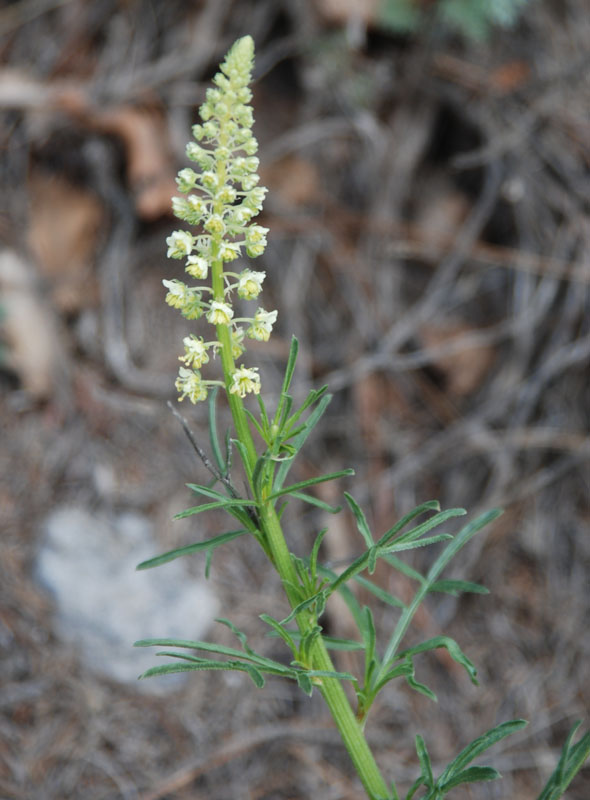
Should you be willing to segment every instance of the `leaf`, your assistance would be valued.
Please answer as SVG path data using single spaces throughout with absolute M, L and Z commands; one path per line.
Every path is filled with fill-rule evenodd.
M 355 595 L 348 586 L 342 584 L 338 586 L 338 591 L 348 608 L 356 623 L 358 629 L 362 629 L 362 609 Z M 319 571 L 321 575 L 327 577 L 332 583 L 323 590 L 326 591 L 326 597 L 330 596 L 333 590 L 333 586 L 339 578 L 335 572 L 323 566 L 319 566 Z
M 364 645 L 360 642 L 354 640 L 348 639 L 325 636 L 323 636 L 323 641 L 327 648 L 332 650 L 347 651 L 360 651 L 364 649 Z
M 434 536 L 410 541 L 397 541 L 392 544 L 386 546 L 381 552 L 386 553 L 400 552 L 423 547 L 443 541 L 447 541 L 453 538 L 453 536 L 449 534 L 439 534 Z
M 439 557 L 431 568 L 428 574 L 429 583 L 435 582 L 433 580 L 468 541 L 482 529 L 498 517 L 504 512 L 500 509 L 493 509 L 480 515 L 461 529 L 454 539 Z
M 283 413 L 283 405 L 287 396 L 294 372 L 298 353 L 298 341 L 296 337 L 292 336 L 290 349 L 284 375 L 280 398 L 275 417 L 275 424 L 278 424 L 281 419 L 285 416 Z
M 429 592 L 438 592 L 450 594 L 456 596 L 462 593 L 466 593 L 489 594 L 489 590 L 482 585 L 466 581 L 449 579 L 435 582 L 429 587 Z
M 140 675 L 139 679 L 190 671 L 237 671 L 246 672 L 251 678 L 258 688 L 262 688 L 265 682 L 262 674 L 252 666 L 238 662 L 224 662 L 208 660 L 204 660 L 199 662 L 176 663 L 168 664 L 151 668 Z
M 294 426 L 304 412 L 319 401 L 322 396 L 326 395 L 327 389 L 327 384 L 319 389 L 313 389 L 309 391 L 307 396 L 302 404 L 299 408 L 285 423 L 282 427 L 287 440 L 292 439 L 305 427 L 305 423 L 295 428 Z
M 428 687 L 422 683 L 418 682 L 413 675 L 406 676 L 406 679 L 411 688 L 427 697 L 433 701 L 438 702 L 436 694 Z
M 370 549 L 375 545 L 364 513 L 358 504 L 349 493 L 345 492 L 344 495 L 355 517 L 358 529 L 362 536 L 366 544 L 368 549 Z
M 238 629 L 229 619 L 225 618 L 217 618 L 216 621 L 225 626 L 237 637 L 245 652 L 252 654 L 253 652 L 247 643 L 247 638 L 246 634 Z
M 195 493 L 222 501 L 228 499 L 227 495 L 215 489 L 210 486 L 187 483 L 185 486 Z
M 398 537 L 397 541 L 410 541 L 419 537 L 451 518 L 462 516 L 467 513 L 464 508 L 450 508 L 445 511 L 440 511 L 410 530 L 403 533 Z M 394 539 L 399 530 L 400 526 L 399 523 L 382 536 L 378 543 L 380 545 L 384 545 Z M 413 513 L 420 509 L 421 514 L 426 506 L 432 505 L 437 501 L 432 501 L 429 503 L 425 503 L 406 516 L 403 521 L 408 517 L 417 516 Z
M 212 565 L 212 559 L 214 551 L 213 549 L 209 549 L 206 553 L 205 567 L 204 574 L 207 581 L 209 578 Z
M 340 680 L 349 680 L 355 683 L 356 679 L 355 676 L 350 673 L 346 672 L 333 671 L 317 670 L 306 670 L 306 674 L 312 677 L 320 677 L 332 678 Z
M 439 648 L 445 648 L 456 662 L 463 666 L 469 675 L 473 684 L 478 685 L 476 677 L 477 671 L 474 665 L 463 652 L 455 640 L 446 636 L 437 636 L 417 646 L 407 649 L 398 655 L 399 659 L 406 658 L 410 658 L 417 654 Z
M 364 644 L 354 640 L 327 636 L 323 635 L 322 638 L 323 642 L 328 649 L 338 651 L 360 651 L 364 650 Z M 287 632 L 294 642 L 299 642 L 301 639 L 301 635 L 298 631 L 288 630 Z M 268 632 L 267 636 L 274 637 L 280 637 L 279 633 L 274 630 Z M 267 615 L 261 615 L 261 618 L 269 616 Z
M 262 674 L 256 669 L 250 665 L 245 665 L 245 670 L 251 678 L 257 688 L 263 688 L 265 684 L 265 680 Z
M 221 655 L 225 655 L 234 658 L 244 658 L 245 654 L 241 651 L 237 649 L 203 641 L 194 641 L 162 638 L 160 639 L 148 639 L 136 641 L 133 646 L 138 647 L 158 646 L 182 648 L 212 652 Z M 180 654 L 174 654 L 175 657 L 180 657 Z
M 376 633 L 373 616 L 371 610 L 368 606 L 364 606 L 363 611 L 363 627 L 361 631 L 365 646 L 365 657 L 367 668 L 371 661 L 375 661 L 376 649 Z
M 260 498 L 265 477 L 264 472 L 264 467 L 269 463 L 270 457 L 267 453 L 263 453 L 257 460 L 252 473 L 251 484 L 257 497 Z
M 383 602 L 388 605 L 399 608 L 404 609 L 405 607 L 404 603 L 396 597 L 368 579 L 360 575 L 355 575 L 354 580 L 360 585 L 370 592 Z
M 231 531 L 211 538 L 206 540 L 172 550 L 142 562 L 135 569 L 140 570 L 149 569 L 171 561 L 184 555 L 188 555 L 205 550 L 210 553 L 216 548 L 234 539 L 249 533 L 247 529 L 242 529 L 235 531 Z
M 163 646 L 205 651 L 230 657 L 230 661 L 221 663 L 248 662 L 252 664 L 258 669 L 273 675 L 282 675 L 293 679 L 294 673 L 292 669 L 279 662 L 261 655 L 252 650 L 245 642 L 245 635 L 239 632 L 243 638 L 244 651 L 218 644 L 208 642 L 168 639 L 155 639 L 141 640 L 135 643 L 134 646 Z M 162 651 L 155 655 L 163 655 L 196 663 L 209 662 L 210 659 L 192 654 Z M 229 621 L 217 620 L 222 623 Z
M 486 766 L 474 766 L 462 771 L 454 776 L 451 780 L 440 787 L 445 793 L 461 784 L 495 780 L 501 777 L 501 774 L 494 768 Z
M 412 785 L 409 790 L 406 796 L 406 800 L 412 800 L 416 792 L 423 783 L 423 779 L 421 775 Z
M 320 401 L 316 407 L 310 414 L 306 421 L 304 426 L 300 433 L 293 437 L 291 444 L 297 452 L 301 449 L 306 440 L 323 415 L 327 407 L 331 400 L 331 395 L 323 395 Z M 279 490 L 282 486 L 290 468 L 292 463 L 292 459 L 281 463 L 274 486 L 275 490 Z
M 307 673 L 300 671 L 296 671 L 296 679 L 299 686 L 309 697 L 313 694 L 313 685 L 310 678 Z
M 288 417 L 291 411 L 293 404 L 293 397 L 289 394 L 284 394 L 281 398 L 284 402 L 284 406 L 283 406 L 279 421 L 279 427 L 281 431 L 283 431 Z
M 343 470 L 309 479 L 301 481 L 286 488 L 283 488 L 278 491 L 275 491 L 265 499 L 270 501 L 275 499 L 280 496 L 314 485 L 347 476 L 354 475 L 354 470 L 350 469 Z
M 369 551 L 368 551 L 356 559 L 339 575 L 332 573 L 334 577 L 333 581 L 327 589 L 328 596 L 337 590 L 341 591 L 342 587 L 353 577 L 366 568 L 369 556 Z
M 413 617 L 430 588 L 436 581 L 442 571 L 462 547 L 487 524 L 499 516 L 503 512 L 497 508 L 482 514 L 462 528 L 460 532 L 451 540 L 438 557 L 424 578 L 414 571 L 412 576 L 418 576 L 420 584 L 412 600 L 405 609 L 397 623 L 389 643 L 384 657 L 382 670 L 387 670 L 390 664 L 394 661 L 397 650 L 410 624 Z M 384 555 L 385 559 L 396 566 L 401 571 L 409 575 L 406 565 L 396 559 L 392 562 L 390 556 Z
M 250 460 L 247 448 L 239 439 L 233 439 L 233 437 L 230 441 L 237 449 L 245 471 L 247 476 L 251 478 L 251 474 Z
M 388 563 L 400 572 L 410 578 L 417 581 L 422 584 L 426 584 L 426 579 L 418 572 L 410 566 L 396 557 L 389 554 L 383 554 L 382 558 Z
M 262 427 L 265 432 L 270 432 L 270 423 L 262 395 L 258 394 L 257 399 L 260 411 L 260 414 L 262 422 Z
M 291 491 L 290 496 L 294 498 L 310 504 L 332 514 L 336 514 L 341 510 L 341 506 L 332 506 L 321 500 L 310 495 L 296 491 Z
M 381 688 L 391 681 L 399 677 L 404 677 L 413 676 L 414 672 L 414 667 L 411 661 L 405 661 L 387 672 L 380 680 L 373 690 L 373 695 L 376 695 Z
M 211 448 L 216 464 L 222 474 L 227 475 L 228 467 L 227 461 L 223 458 L 219 444 L 216 415 L 216 403 L 219 387 L 215 386 L 211 390 L 208 396 L 208 411 L 209 433 Z
M 269 615 L 265 614 L 261 614 L 260 619 L 270 626 L 274 631 L 287 645 L 292 651 L 293 655 L 297 655 L 297 646 L 291 632 L 286 629 L 285 626 Z
M 501 724 L 490 730 L 476 739 L 460 752 L 456 758 L 447 766 L 437 783 L 441 786 L 445 786 L 454 776 L 463 771 L 466 766 L 482 753 L 504 738 L 520 730 L 526 726 L 527 722 L 523 720 L 513 720 Z
M 390 540 L 393 537 L 409 523 L 413 519 L 429 510 L 440 511 L 440 506 L 439 501 L 428 501 L 413 509 L 407 514 L 382 536 L 378 543 L 383 544 Z
M 449 519 L 467 514 L 465 510 L 461 508 L 454 508 L 437 513 L 419 525 L 409 531 L 400 535 L 396 540 L 398 542 L 412 541 L 420 537 L 431 529 L 440 525 Z M 395 528 L 380 538 L 378 544 L 381 546 L 388 544 L 394 537 Z
M 279 624 L 283 626 L 285 625 L 294 619 L 303 611 L 313 605 L 322 601 L 325 608 L 326 593 L 323 589 L 307 598 L 297 605 L 290 613 L 287 617 L 281 620 Z
M 590 732 L 586 733 L 577 744 L 572 747 L 571 743 L 575 734 L 581 723 L 577 721 L 572 727 L 565 742 L 556 768 L 537 800 L 558 800 L 564 793 L 572 780 L 581 768 L 590 754 Z
M 370 575 L 374 574 L 376 566 L 377 559 L 379 554 L 379 550 L 375 545 L 369 549 L 368 554 L 368 561 L 367 565 L 368 571 Z
M 316 582 L 317 572 L 317 561 L 321 544 L 329 528 L 323 528 L 318 534 L 314 542 L 310 556 L 309 563 L 309 570 L 312 581 Z
M 264 424 L 259 423 L 253 413 L 247 409 L 244 409 L 246 415 L 250 422 L 254 427 L 258 433 L 261 439 L 268 445 L 269 443 L 269 431 L 264 426 Z
M 256 507 L 258 504 L 254 501 L 239 499 L 231 499 L 227 498 L 222 501 L 202 504 L 188 509 L 175 515 L 173 519 L 182 519 L 206 511 L 218 509 L 238 509 L 244 507 Z
M 291 339 L 290 349 L 285 371 L 281 392 L 283 394 L 287 394 L 289 390 L 295 367 L 298 353 L 298 339 L 293 335 Z
M 430 791 L 434 788 L 434 781 L 430 759 L 424 740 L 420 735 L 417 735 L 415 740 L 417 753 L 422 771 L 422 776 L 423 782 Z
M 314 625 L 311 629 L 305 632 L 301 639 L 299 650 L 300 654 L 299 657 L 304 666 L 306 666 L 309 659 L 310 648 L 319 637 L 321 637 L 321 627 L 318 625 Z

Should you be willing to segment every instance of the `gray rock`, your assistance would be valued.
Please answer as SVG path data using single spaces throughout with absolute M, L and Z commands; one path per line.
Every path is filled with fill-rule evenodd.
M 83 508 L 62 507 L 53 511 L 43 523 L 43 534 L 36 566 L 37 579 L 55 596 L 55 632 L 62 641 L 76 645 L 84 662 L 89 669 L 122 683 L 134 683 L 143 690 L 161 692 L 178 685 L 177 676 L 157 677 L 137 683 L 137 676 L 150 666 L 166 663 L 166 659 L 155 657 L 156 648 L 132 648 L 134 640 L 157 637 L 195 639 L 202 638 L 216 614 L 218 603 L 208 583 L 188 575 L 181 559 L 150 570 L 137 572 L 135 568 L 138 563 L 159 553 L 161 549 L 155 544 L 149 520 L 135 513 L 124 513 L 112 520 Z

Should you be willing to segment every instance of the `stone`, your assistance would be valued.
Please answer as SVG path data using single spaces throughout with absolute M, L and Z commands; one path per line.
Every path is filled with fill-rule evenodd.
M 138 676 L 149 667 L 166 663 L 168 659 L 155 657 L 156 648 L 133 648 L 133 642 L 139 639 L 159 637 L 166 638 L 201 639 L 215 617 L 218 606 L 217 598 L 205 580 L 189 575 L 181 558 L 150 570 L 135 571 L 137 564 L 162 552 L 154 540 L 150 521 L 138 513 L 123 513 L 113 518 L 78 507 L 65 506 L 56 509 L 45 519 L 35 571 L 37 579 L 53 596 L 55 604 L 55 633 L 63 642 L 77 646 L 83 662 L 88 669 L 122 683 L 131 683 L 143 690 L 157 693 L 178 687 L 181 676 L 166 676 L 137 681 Z

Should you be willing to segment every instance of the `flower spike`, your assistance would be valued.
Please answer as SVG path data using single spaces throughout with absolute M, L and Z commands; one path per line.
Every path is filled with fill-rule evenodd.
M 204 380 L 198 370 L 209 362 L 208 348 L 212 346 L 215 353 L 221 350 L 228 393 L 244 398 L 247 393 L 259 394 L 260 380 L 257 368 L 236 367 L 235 362 L 245 352 L 244 337 L 268 342 L 278 312 L 258 308 L 253 318 L 247 316 L 248 328 L 240 327 L 232 303 L 233 292 L 243 301 L 256 300 L 261 293 L 266 273 L 245 268 L 234 272 L 224 272 L 225 265 L 244 257 L 257 258 L 263 254 L 267 244 L 268 229 L 251 221 L 261 212 L 266 189 L 259 185 L 257 143 L 252 133 L 253 119 L 250 84 L 254 57 L 254 44 L 251 37 L 246 36 L 236 42 L 227 54 L 199 111 L 201 122 L 192 127 L 193 139 L 186 147 L 186 155 L 193 165 L 180 170 L 177 177 L 177 187 L 182 196 L 172 198 L 172 212 L 182 222 L 198 227 L 197 231 L 176 230 L 167 239 L 167 257 L 185 261 L 185 272 L 196 281 L 211 281 L 210 286 L 189 286 L 177 279 L 164 281 L 167 291 L 166 302 L 189 320 L 203 318 L 216 327 L 214 342 L 205 343 L 203 338 L 192 334 L 183 339 L 184 353 L 176 384 L 181 399 L 187 397 L 194 403 L 206 399 L 208 385 L 219 382 Z

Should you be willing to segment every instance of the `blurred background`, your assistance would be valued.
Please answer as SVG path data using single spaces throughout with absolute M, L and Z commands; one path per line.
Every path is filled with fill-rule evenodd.
M 235 39 L 249 32 L 256 40 L 255 127 L 267 199 L 260 223 L 270 228 L 268 250 L 253 268 L 267 270 L 263 306 L 280 310 L 276 331 L 268 345 L 251 344 L 249 362 L 260 364 L 267 398 L 275 398 L 293 332 L 302 346 L 293 389 L 297 398 L 327 382 L 334 396 L 328 413 L 297 464 L 295 480 L 346 467 L 356 469 L 355 482 L 324 489 L 321 498 L 334 503 L 351 489 L 379 535 L 416 504 L 432 498 L 476 512 L 502 505 L 506 514 L 462 552 L 447 574 L 487 585 L 490 596 L 432 597 L 417 620 L 413 642 L 448 632 L 479 667 L 480 688 L 443 656 L 423 655 L 416 676 L 438 693 L 439 704 L 392 683 L 374 708 L 366 731 L 385 773 L 406 790 L 418 774 L 413 738 L 424 734 L 434 764 L 443 765 L 477 735 L 511 717 L 531 720 L 525 732 L 501 743 L 487 760 L 503 772 L 503 781 L 454 793 L 454 798 L 537 798 L 574 719 L 589 724 L 590 424 L 590 9 L 587 0 L 533 0 L 526 2 L 327 0 L 21 0 L 0 6 L 0 424 L 0 797 L 4 800 L 70 798 L 144 800 L 359 798 L 359 786 L 320 700 L 275 680 L 258 692 L 245 675 L 202 674 L 179 682 L 168 677 L 138 684 L 136 676 L 156 658 L 130 646 L 140 636 L 208 637 L 231 644 L 230 633 L 212 619 L 227 615 L 260 650 L 278 659 L 287 656 L 257 618 L 264 611 L 286 612 L 277 580 L 252 542 L 241 538 L 216 553 L 208 582 L 200 555 L 139 575 L 133 566 L 143 558 L 228 530 L 222 517 L 171 519 L 195 501 L 184 484 L 207 479 L 180 425 L 167 408 L 188 323 L 164 304 L 163 278 L 181 277 L 182 265 L 165 259 L 165 238 L 177 226 L 169 205 L 197 109 L 220 60 Z M 354 557 L 362 547 L 349 514 L 328 518 L 308 507 L 288 509 L 289 547 L 301 555 L 321 527 L 330 526 L 322 556 L 334 563 Z M 200 444 L 207 446 L 206 407 L 179 407 Z M 325 617 L 331 635 L 349 635 L 349 619 L 336 604 Z M 380 584 L 406 599 L 411 585 L 378 570 Z M 588 767 L 566 794 L 572 800 L 590 797 Z M 378 605 L 375 618 L 384 638 L 395 620 L 395 610 Z M 425 569 L 434 554 L 418 551 L 407 561 Z M 356 669 L 355 654 L 340 654 L 339 667 Z

